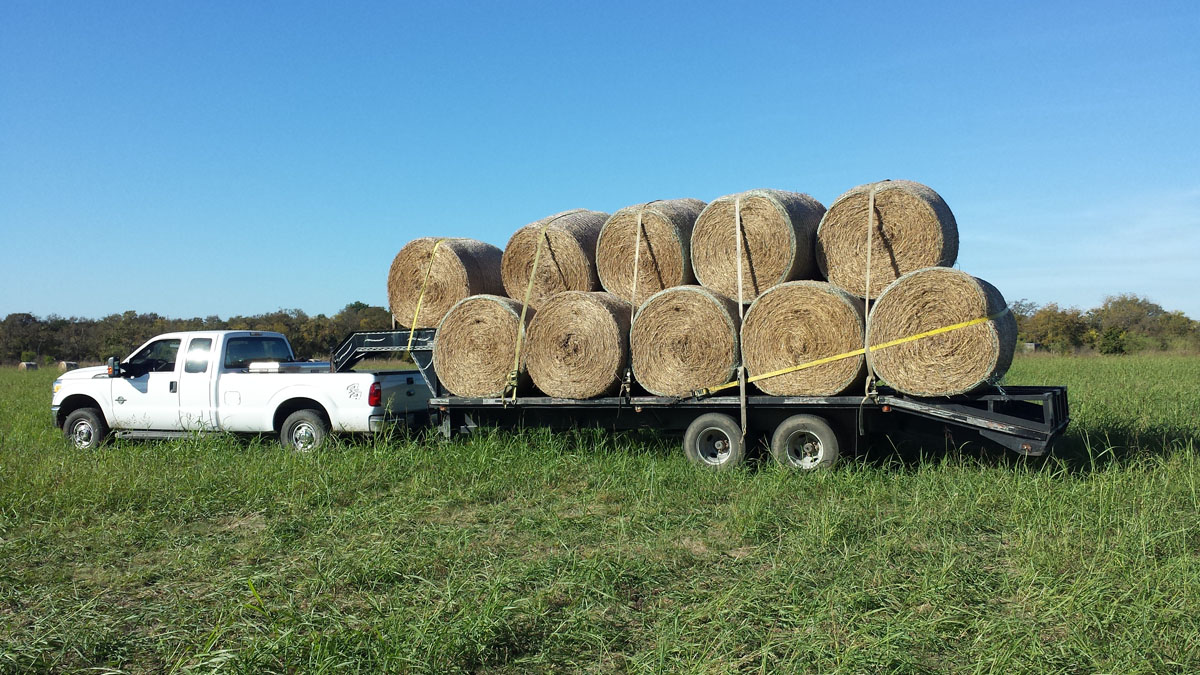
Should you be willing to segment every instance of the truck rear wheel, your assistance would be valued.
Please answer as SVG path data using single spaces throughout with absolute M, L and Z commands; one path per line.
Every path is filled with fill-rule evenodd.
M 707 413 L 696 418 L 689 426 L 685 433 L 683 442 L 685 454 L 689 461 L 703 467 L 716 470 L 729 470 L 741 464 L 745 458 L 745 441 L 738 423 L 730 416 L 719 413 Z
M 330 432 L 329 423 L 316 411 L 309 409 L 303 409 L 292 413 L 286 418 L 280 430 L 280 441 L 283 446 L 300 452 L 309 452 L 320 448 L 326 441 Z
M 786 419 L 776 428 L 771 440 L 770 449 L 773 456 L 779 464 L 789 469 L 812 470 L 831 468 L 838 461 L 839 451 L 837 436 L 828 423 L 821 417 L 809 415 L 796 415 Z
M 70 413 L 67 417 L 62 428 L 65 437 L 77 450 L 96 450 L 107 437 L 109 430 L 100 410 L 93 408 L 80 408 Z

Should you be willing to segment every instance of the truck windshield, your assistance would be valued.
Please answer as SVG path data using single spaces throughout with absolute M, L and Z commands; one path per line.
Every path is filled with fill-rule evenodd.
M 293 359 L 290 348 L 286 340 L 276 337 L 251 336 L 229 338 L 226 343 L 224 367 L 231 369 L 246 368 L 250 363 L 268 361 L 287 362 Z

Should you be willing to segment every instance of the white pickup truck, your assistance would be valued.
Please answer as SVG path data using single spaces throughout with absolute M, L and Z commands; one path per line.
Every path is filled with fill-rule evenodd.
M 288 340 L 280 333 L 257 331 L 193 331 L 164 334 L 149 340 L 122 363 L 110 358 L 109 365 L 68 371 L 53 383 L 52 410 L 56 424 L 76 447 L 89 450 L 98 446 L 111 432 L 124 437 L 169 438 L 200 432 L 277 433 L 284 446 L 310 451 L 325 442 L 331 432 L 374 433 L 392 421 L 412 423 L 416 417 L 427 415 L 429 394 L 418 371 L 360 372 L 333 373 L 327 362 L 297 362 Z

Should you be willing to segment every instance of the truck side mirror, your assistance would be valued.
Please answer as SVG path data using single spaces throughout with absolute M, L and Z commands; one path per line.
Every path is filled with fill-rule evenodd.
M 121 376 L 120 362 L 114 357 L 109 357 L 107 361 L 107 373 L 110 378 L 116 378 Z

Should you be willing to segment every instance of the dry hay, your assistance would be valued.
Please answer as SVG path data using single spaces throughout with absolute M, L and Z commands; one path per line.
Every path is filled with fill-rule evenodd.
M 568 290 L 597 291 L 600 287 L 595 267 L 595 249 L 600 230 L 608 217 L 608 213 L 580 209 L 557 214 L 524 226 L 513 234 L 504 250 L 501 271 L 504 289 L 509 297 L 523 301 L 526 293 L 540 241 L 542 247 L 535 276 L 529 296 L 529 306 L 536 308 L 557 293 Z
M 695 275 L 700 284 L 725 296 L 738 299 L 736 219 L 736 200 L 741 201 L 743 302 L 748 303 L 773 286 L 788 280 L 814 278 L 817 272 L 813 251 L 815 233 L 826 208 L 809 195 L 777 190 L 753 190 L 739 194 L 722 197 L 709 204 L 697 219 L 691 238 L 691 259 Z
M 1016 322 L 1000 292 L 987 282 L 952 268 L 930 267 L 905 274 L 882 292 L 869 313 L 868 340 L 873 346 L 932 330 L 986 317 L 995 317 L 982 323 L 874 351 L 868 356 L 870 366 L 880 378 L 897 390 L 917 396 L 936 396 L 966 393 L 1003 376 L 1011 364 L 1016 342 Z
M 498 247 L 472 239 L 424 237 L 409 242 L 396 254 L 389 271 L 387 286 L 390 310 L 397 323 L 407 328 L 435 328 L 454 304 L 469 296 L 484 294 L 502 295 L 504 291 L 500 276 L 500 268 L 502 253 Z M 419 300 L 421 305 L 419 316 L 413 320 Z
M 955 218 L 943 199 L 933 190 L 919 183 L 899 180 L 860 185 L 839 196 L 829 208 L 821 222 L 817 235 L 816 257 L 821 271 L 831 283 L 862 298 L 869 291 L 869 297 L 875 298 L 892 282 L 902 275 L 917 269 L 933 266 L 951 267 L 957 259 L 959 241 Z M 871 288 L 866 290 L 867 240 L 871 188 L 875 189 L 875 226 L 871 233 Z
M 71 361 L 60 361 L 57 363 L 57 367 L 60 372 L 65 372 L 76 369 L 79 367 L 77 362 Z
M 793 281 L 776 286 L 759 296 L 746 313 L 741 332 L 744 364 L 750 377 L 862 349 L 864 325 L 863 301 L 823 281 Z M 859 355 L 757 381 L 756 386 L 766 394 L 780 396 L 833 396 L 844 392 L 865 379 L 865 359 Z
M 633 374 L 638 383 L 650 393 L 665 396 L 683 396 L 699 389 L 726 383 L 734 379 L 740 362 L 739 318 L 737 302 L 699 286 L 682 286 L 659 291 L 639 308 L 633 320 L 630 339 Z
M 526 365 L 533 383 L 543 392 L 552 397 L 582 399 L 615 393 L 619 388 L 629 361 L 629 335 L 632 306 L 614 294 L 601 292 L 567 291 L 556 295 L 545 302 L 529 325 L 526 340 Z
M 20 362 L 18 366 L 18 371 L 32 371 L 38 369 L 37 363 L 33 362 Z
M 496 397 L 503 394 L 515 360 L 521 311 L 520 303 L 509 298 L 493 295 L 478 295 L 461 300 L 453 306 L 439 325 L 434 342 L 433 362 L 440 381 L 446 389 L 457 396 L 472 397 Z M 526 354 L 522 354 L 522 362 L 518 370 L 523 374 Z M 527 313 L 526 324 L 535 313 L 531 308 Z M 527 378 L 521 377 L 520 385 L 527 385 Z
M 596 250 L 596 261 L 599 280 L 605 290 L 639 306 L 653 294 L 663 289 L 695 282 L 690 256 L 690 241 L 695 221 L 705 207 L 705 202 L 694 199 L 675 199 L 658 201 L 626 207 L 613 214 L 604 225 L 599 235 Z M 639 214 L 643 227 L 638 228 Z M 636 264 L 636 292 L 634 287 Z

